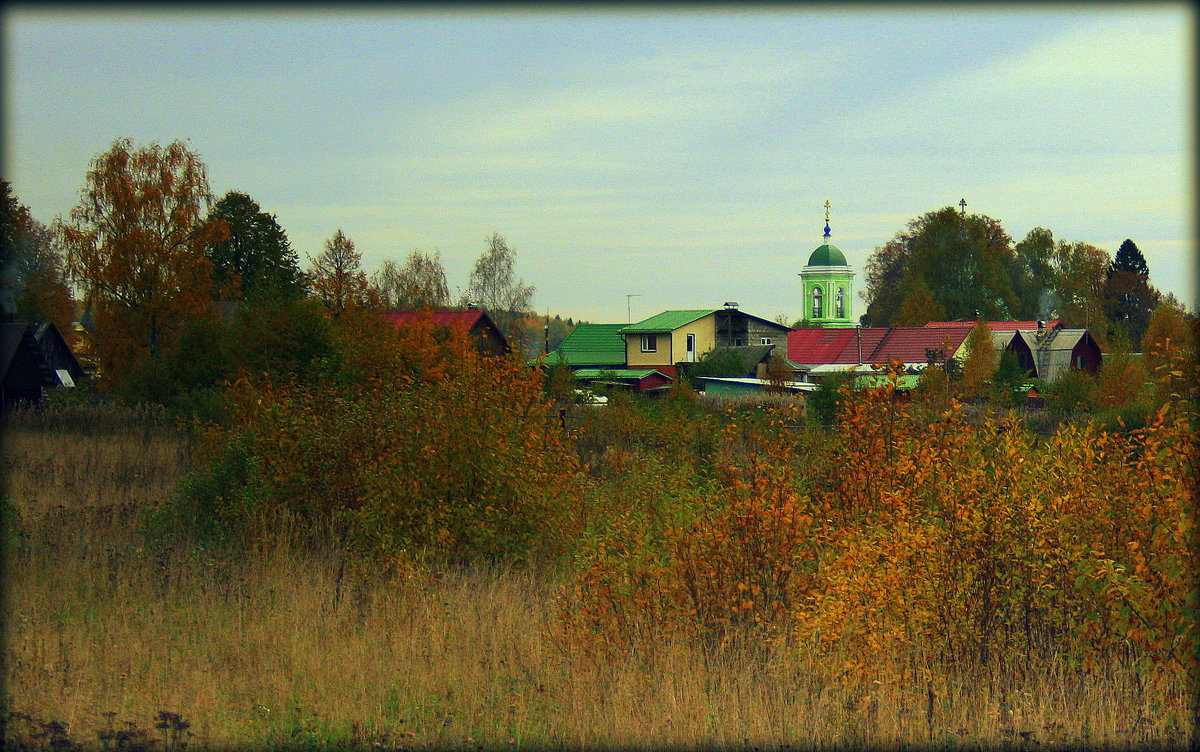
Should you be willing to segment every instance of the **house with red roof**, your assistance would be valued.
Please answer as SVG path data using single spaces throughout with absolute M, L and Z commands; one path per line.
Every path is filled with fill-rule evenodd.
M 1062 322 L 1056 319 L 1047 321 L 991 321 L 987 322 L 990 330 L 994 332 L 1003 331 L 1034 331 L 1042 329 L 1050 330 L 1063 328 Z M 925 327 L 963 327 L 967 329 L 973 328 L 975 320 L 967 321 L 943 321 L 929 322 Z
M 966 357 L 965 342 L 972 328 L 955 325 L 943 327 L 859 327 L 844 329 L 816 328 L 799 328 L 789 332 L 787 342 L 787 359 L 808 369 L 811 376 L 852 370 L 867 371 L 875 364 L 887 364 L 897 360 L 912 369 L 923 369 L 930 361 L 943 362 L 949 359 Z
M 457 329 L 468 332 L 475 341 L 480 352 L 486 355 L 500 355 L 508 353 L 510 348 L 506 338 L 497 325 L 483 309 L 469 308 L 464 310 L 383 311 L 381 316 L 393 326 L 400 329 L 411 326 L 420 321 L 432 320 L 433 325 L 440 328 Z

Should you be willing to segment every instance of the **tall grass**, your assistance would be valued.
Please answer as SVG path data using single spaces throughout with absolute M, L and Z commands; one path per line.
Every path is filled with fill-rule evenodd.
M 838 682 L 837 657 L 792 645 L 752 656 L 704 651 L 666 635 L 654 645 L 604 661 L 575 651 L 560 629 L 558 581 L 553 573 L 484 567 L 386 577 L 348 563 L 336 545 L 294 547 L 285 528 L 249 555 L 234 557 L 193 544 L 162 544 L 143 535 L 143 514 L 165 499 L 191 466 L 192 440 L 153 414 L 81 415 L 70 418 L 29 415 L 9 419 L 2 451 L 8 498 L 4 674 L 7 712 L 64 725 L 68 738 L 99 749 L 104 730 L 130 723 L 151 730 L 164 710 L 190 722 L 187 749 L 242 747 L 522 748 L 827 747 L 904 745 L 972 748 L 1002 744 L 1074 747 L 1186 746 L 1186 715 L 1176 711 L 1181 686 L 1147 687 L 1118 661 L 1088 676 L 1059 665 L 1031 668 L 1023 679 L 981 673 L 934 685 L 921 677 L 879 675 L 858 683 Z M 53 735 L 34 736 L 29 725 L 8 724 L 6 744 L 50 747 Z M 163 730 L 151 731 L 165 748 L 181 746 Z

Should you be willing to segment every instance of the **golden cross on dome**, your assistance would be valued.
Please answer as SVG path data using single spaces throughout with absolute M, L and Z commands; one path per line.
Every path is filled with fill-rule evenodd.
M 830 201 L 827 199 L 824 204 L 825 210 L 825 221 L 828 225 L 830 218 L 830 214 L 829 212 L 831 205 Z

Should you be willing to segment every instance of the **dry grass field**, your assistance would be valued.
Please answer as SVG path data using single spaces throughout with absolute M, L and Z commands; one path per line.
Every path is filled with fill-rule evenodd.
M 143 513 L 169 495 L 192 461 L 192 441 L 147 412 L 109 418 L 81 413 L 55 417 L 16 417 L 6 426 L 2 458 L 7 490 L 4 676 L 8 748 L 110 748 L 203 749 L 238 747 L 432 749 L 777 748 L 912 747 L 991 748 L 1187 748 L 1185 687 L 1167 686 L 1148 693 L 1136 676 L 1115 664 L 1104 679 L 1084 679 L 1063 669 L 1031 670 L 1023 682 L 983 675 L 931 691 L 926 684 L 886 675 L 852 689 L 832 681 L 828 655 L 818 661 L 799 646 L 751 660 L 702 653 L 665 635 L 656 649 L 606 662 L 584 660 L 558 638 L 555 575 L 518 570 L 473 569 L 384 581 L 348 567 L 333 545 L 318 553 L 289 546 L 285 534 L 248 557 L 233 559 L 193 546 L 160 546 L 142 533 Z

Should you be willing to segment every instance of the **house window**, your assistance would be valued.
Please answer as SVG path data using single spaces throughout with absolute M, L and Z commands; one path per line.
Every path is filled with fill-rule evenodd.
M 815 320 L 823 317 L 823 292 L 819 287 L 814 289 L 812 295 L 812 316 Z
M 772 345 L 774 340 L 770 337 L 760 337 L 760 345 Z
M 836 300 L 836 318 L 845 318 L 845 293 L 844 288 L 838 287 L 835 300 Z
M 641 348 L 641 352 L 645 353 L 656 352 L 657 350 L 657 336 L 652 334 L 647 335 L 645 334 L 640 336 Z

